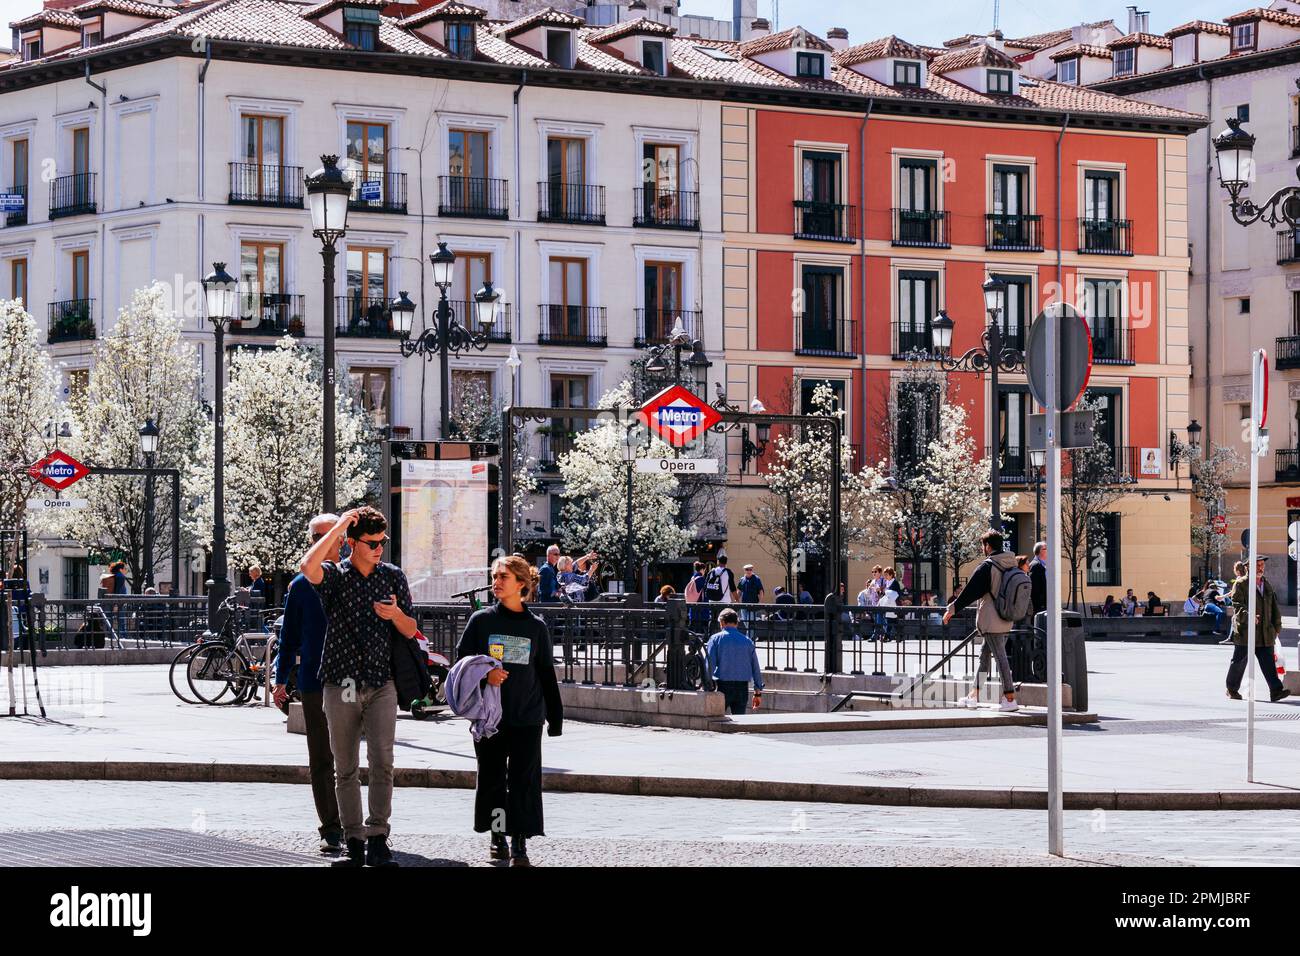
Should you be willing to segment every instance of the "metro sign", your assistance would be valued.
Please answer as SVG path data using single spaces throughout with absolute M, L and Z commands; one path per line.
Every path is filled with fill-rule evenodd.
M 636 413 L 637 419 L 653 433 L 672 446 L 680 448 L 689 444 L 721 420 L 721 413 L 683 386 L 675 385 L 662 391 L 647 401 Z
M 89 468 L 60 450 L 56 449 L 28 469 L 28 475 L 57 491 L 62 491 L 89 474 Z

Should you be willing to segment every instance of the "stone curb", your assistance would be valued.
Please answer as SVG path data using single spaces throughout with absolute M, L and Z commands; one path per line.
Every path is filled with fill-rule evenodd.
M 682 797 L 901 806 L 992 809 L 1047 809 L 1047 790 L 1037 787 L 944 787 L 876 785 L 548 772 L 544 774 L 544 789 L 554 792 L 589 793 L 634 796 Z M 0 780 L 100 780 L 153 782 L 252 783 L 310 784 L 310 773 L 307 766 L 282 764 L 229 764 L 205 762 L 52 761 L 0 761 Z M 1271 790 L 1249 791 L 1103 790 L 1065 792 L 1064 803 L 1066 810 L 1122 810 L 1137 811 L 1300 810 L 1300 790 Z M 474 789 L 476 771 L 437 768 L 397 768 L 394 773 L 395 787 Z M 361 768 L 362 782 L 366 782 L 366 769 Z

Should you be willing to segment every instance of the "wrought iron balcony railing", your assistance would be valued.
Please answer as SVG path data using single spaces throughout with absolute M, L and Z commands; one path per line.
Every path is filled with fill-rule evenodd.
M 336 335 L 350 337 L 393 338 L 398 336 L 392 325 L 390 299 L 386 298 L 355 295 L 337 297 L 335 321 Z
M 561 182 L 539 181 L 538 220 L 546 222 L 605 225 L 605 190 L 603 186 Z
M 299 337 L 305 335 L 305 313 L 304 296 L 284 293 L 246 293 L 240 296 L 238 320 L 231 324 L 231 334 L 280 336 L 287 334 Z
M 986 249 L 1008 251 L 1042 251 L 1042 215 L 998 214 L 986 214 Z
M 230 204 L 256 205 L 301 208 L 303 204 L 303 176 L 301 167 L 242 163 L 229 163 L 230 185 L 228 200 Z
M 439 177 L 440 190 L 439 215 L 449 217 L 504 219 L 509 216 L 509 195 L 508 180 L 448 175 Z
M 815 201 L 795 200 L 794 205 L 794 229 L 793 234 L 795 238 L 825 241 L 850 242 L 857 240 L 857 215 L 855 206 Z
M 795 334 L 795 354 L 834 357 L 852 357 L 857 355 L 860 344 L 857 340 L 857 324 L 855 320 L 842 318 L 829 322 L 814 321 L 806 313 L 801 319 L 796 317 Z
M 539 305 L 540 320 L 538 342 L 542 344 L 557 344 L 596 347 L 602 347 L 607 344 L 606 311 L 605 307 L 592 307 L 556 304 Z
M 1132 220 L 1104 219 L 1079 219 L 1079 249 L 1080 253 L 1111 255 L 1133 255 L 1131 240 Z
M 352 194 L 349 199 L 349 210 L 359 211 L 404 214 L 407 212 L 407 197 L 406 174 L 398 172 L 375 173 L 365 174 L 358 169 L 350 172 L 354 181 Z M 363 198 L 368 195 L 373 198 Z
M 949 225 L 949 213 L 944 210 L 920 210 L 896 208 L 893 211 L 893 227 L 892 244 L 898 246 L 941 248 L 950 248 Z
M 699 230 L 698 192 L 660 189 L 656 186 L 634 189 L 634 214 L 633 225 L 639 227 L 667 228 L 693 230 Z
M 95 189 L 95 173 L 83 173 L 61 176 L 53 179 L 50 184 L 49 219 L 53 219 L 86 214 L 94 214 L 96 210 Z
M 692 341 L 702 338 L 702 313 L 698 311 L 675 309 L 643 309 L 636 309 L 636 334 L 633 345 L 638 348 L 665 344 L 672 330 L 679 317 L 686 332 Z
M 73 299 L 59 302 L 50 303 L 48 309 L 48 344 L 55 344 L 63 342 L 95 339 L 97 335 L 93 313 L 94 299 Z

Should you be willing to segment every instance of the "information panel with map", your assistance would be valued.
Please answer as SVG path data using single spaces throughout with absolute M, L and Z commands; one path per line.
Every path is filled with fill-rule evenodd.
M 409 582 L 413 602 L 447 602 L 452 594 L 482 585 L 486 579 L 489 548 L 489 487 L 487 462 L 468 460 L 404 460 L 400 462 L 401 562 Z

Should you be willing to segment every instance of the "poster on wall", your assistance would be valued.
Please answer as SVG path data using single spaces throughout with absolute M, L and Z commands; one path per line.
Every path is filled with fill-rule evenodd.
M 1164 471 L 1162 462 L 1163 450 L 1159 448 L 1141 448 L 1140 475 L 1145 476 L 1160 477 Z
M 402 543 L 402 564 L 410 585 L 412 600 L 417 603 L 450 601 L 452 594 L 485 584 L 487 574 L 489 541 L 488 518 L 488 463 L 480 461 L 460 460 L 406 460 L 401 462 L 400 485 Z

